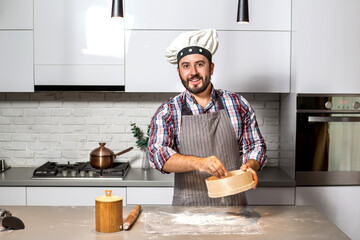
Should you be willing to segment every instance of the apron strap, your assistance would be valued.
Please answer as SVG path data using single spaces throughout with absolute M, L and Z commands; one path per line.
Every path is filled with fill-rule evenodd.
M 189 108 L 186 103 L 186 97 L 185 94 L 182 102 L 181 111 L 182 115 L 193 115 L 193 114 Z M 219 110 L 225 109 L 221 99 L 218 93 L 217 92 L 216 90 L 215 92 L 215 99 L 216 103 L 215 104 L 217 103 L 219 108 Z

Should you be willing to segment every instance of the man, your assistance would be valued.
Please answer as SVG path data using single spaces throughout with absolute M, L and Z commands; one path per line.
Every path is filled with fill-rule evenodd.
M 165 56 L 170 63 L 177 64 L 177 71 L 186 91 L 169 100 L 161 105 L 153 117 L 150 126 L 150 137 L 148 147 L 151 165 L 163 173 L 175 172 L 173 205 L 246 205 L 246 198 L 244 193 L 234 195 L 221 198 L 208 198 L 205 179 L 212 175 L 221 178 L 226 177 L 228 171 L 236 170 L 240 168 L 244 171 L 249 168 L 257 185 L 257 176 L 256 171 L 260 170 L 266 163 L 266 148 L 264 140 L 259 131 L 254 112 L 248 102 L 238 94 L 222 90 L 215 90 L 211 82 L 214 66 L 212 62 L 212 55 L 216 52 L 218 44 L 217 34 L 215 30 L 201 30 L 199 31 L 187 32 L 178 36 L 168 48 Z M 240 158 L 240 153 L 243 153 L 242 164 Z

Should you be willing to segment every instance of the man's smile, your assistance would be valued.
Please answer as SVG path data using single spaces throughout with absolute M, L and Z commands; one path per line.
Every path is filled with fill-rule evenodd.
M 200 77 L 195 77 L 191 79 L 188 81 L 195 85 L 199 84 L 200 82 L 201 84 L 202 78 Z

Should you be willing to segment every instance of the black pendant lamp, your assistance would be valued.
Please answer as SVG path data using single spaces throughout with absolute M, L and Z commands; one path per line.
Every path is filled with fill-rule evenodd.
M 237 21 L 239 23 L 249 23 L 249 15 L 248 0 L 238 0 L 238 4 Z
M 123 12 L 123 0 L 112 0 L 112 8 L 111 17 L 124 17 Z

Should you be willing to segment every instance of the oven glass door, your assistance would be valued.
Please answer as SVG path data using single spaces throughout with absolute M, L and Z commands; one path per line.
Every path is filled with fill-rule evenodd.
M 296 162 L 296 171 L 360 171 L 360 114 L 348 113 L 298 113 L 297 120 Z

